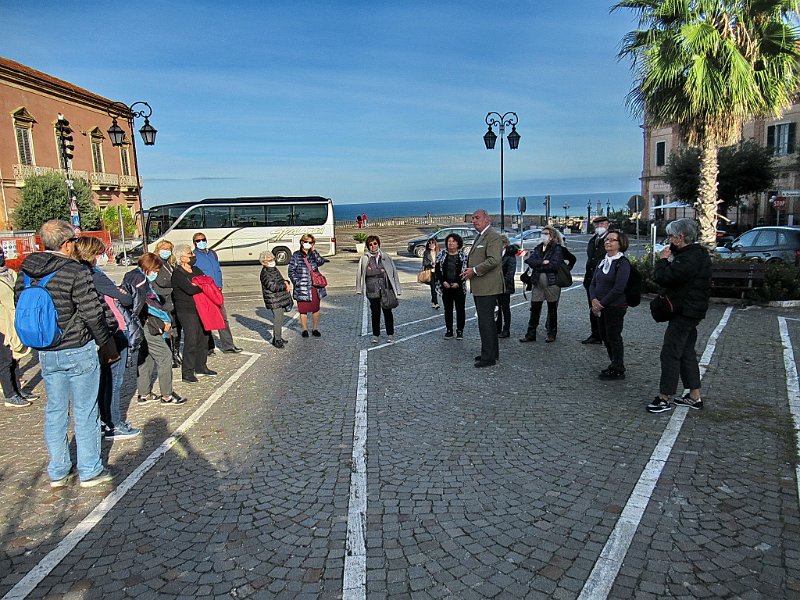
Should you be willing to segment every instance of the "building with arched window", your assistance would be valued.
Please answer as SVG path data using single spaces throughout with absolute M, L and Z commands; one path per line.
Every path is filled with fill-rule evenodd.
M 123 205 L 135 215 L 140 211 L 140 182 L 137 178 L 128 119 L 118 120 L 125 133 L 124 143 L 118 147 L 111 145 L 107 132 L 113 121 L 108 111 L 113 105 L 118 116 L 122 104 L 0 56 L 0 229 L 13 229 L 13 212 L 21 197 L 20 192 L 29 176 L 55 172 L 66 178 L 68 168 L 72 179 L 83 178 L 91 187 L 93 200 L 101 210 L 110 205 Z M 72 157 L 65 166 L 58 126 L 59 114 L 68 121 L 72 131 Z

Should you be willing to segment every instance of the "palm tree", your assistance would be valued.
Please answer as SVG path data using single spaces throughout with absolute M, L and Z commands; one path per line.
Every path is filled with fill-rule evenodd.
M 613 6 L 612 11 L 631 9 L 638 13 L 639 29 L 628 33 L 622 41 L 619 57 L 631 57 L 634 76 L 634 86 L 627 99 L 629 107 L 651 127 L 678 124 L 689 145 L 699 148 L 701 153 L 701 175 L 697 204 L 702 244 L 710 249 L 714 247 L 717 216 L 718 148 L 740 141 L 743 123 L 757 117 L 779 116 L 800 90 L 800 70 L 797 20 L 799 0 L 624 0 Z

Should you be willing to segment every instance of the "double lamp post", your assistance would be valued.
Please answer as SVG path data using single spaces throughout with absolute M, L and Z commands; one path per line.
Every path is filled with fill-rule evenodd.
M 498 126 L 500 135 L 500 149 L 501 199 L 501 232 L 505 230 L 504 197 L 504 161 L 503 138 L 505 135 L 505 127 L 509 125 L 513 128 L 507 137 L 510 150 L 514 150 L 518 148 L 521 135 L 516 130 L 516 126 L 518 119 L 516 112 L 507 112 L 502 115 L 496 112 L 489 112 L 485 119 L 488 129 L 483 138 L 487 150 L 494 149 L 498 137 L 493 130 L 493 126 Z

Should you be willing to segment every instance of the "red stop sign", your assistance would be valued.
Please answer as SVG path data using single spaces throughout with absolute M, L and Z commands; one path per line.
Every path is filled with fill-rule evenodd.
M 779 196 L 777 197 L 776 197 L 774 201 L 774 205 L 776 209 L 780 209 L 784 207 L 786 203 L 785 197 Z

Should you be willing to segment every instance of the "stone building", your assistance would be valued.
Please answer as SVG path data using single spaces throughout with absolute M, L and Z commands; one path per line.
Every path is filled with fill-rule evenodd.
M 137 180 L 128 117 L 130 112 L 124 104 L 109 99 L 11 60 L 0 57 L 0 229 L 13 229 L 13 212 L 20 199 L 25 180 L 32 175 L 54 172 L 65 176 L 58 125 L 59 114 L 68 121 L 72 131 L 73 159 L 69 161 L 70 175 L 73 179 L 82 178 L 90 184 L 94 201 L 100 209 L 113 205 L 122 205 L 135 214 L 140 211 L 140 193 L 141 181 Z M 113 147 L 107 133 L 113 121 L 108 112 L 121 116 L 116 122 L 126 133 L 121 147 Z
M 753 140 L 760 145 L 772 148 L 776 158 L 776 170 L 775 189 L 755 196 L 743 198 L 738 209 L 733 207 L 725 217 L 737 223 L 740 230 L 762 224 L 776 224 L 780 218 L 780 224 L 800 224 L 800 156 L 796 142 L 796 126 L 800 118 L 800 104 L 794 104 L 778 118 L 753 120 L 744 125 L 741 140 Z M 662 217 L 654 211 L 653 207 L 679 200 L 674 196 L 664 178 L 665 167 L 671 153 L 679 150 L 683 143 L 676 126 L 649 129 L 644 128 L 643 169 L 641 179 L 641 192 L 647 207 L 643 216 L 651 219 Z M 672 209 L 664 216 L 667 220 L 682 216 L 682 209 Z

